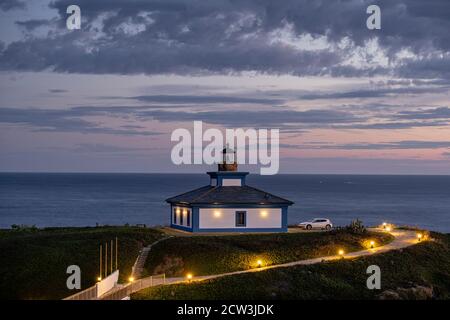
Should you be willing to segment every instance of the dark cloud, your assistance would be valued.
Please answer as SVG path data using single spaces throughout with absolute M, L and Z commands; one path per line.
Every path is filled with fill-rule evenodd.
M 132 97 L 134 99 L 145 102 L 158 103 L 181 104 L 214 104 L 218 103 L 235 104 L 263 104 L 267 105 L 278 104 L 285 101 L 278 99 L 253 98 L 230 96 L 222 96 L 212 95 L 208 96 L 192 95 L 147 95 L 143 96 Z
M 6 11 L 14 9 L 23 9 L 25 8 L 25 4 L 23 1 L 17 0 L 0 0 L 0 9 L 4 11 Z
M 338 129 L 357 129 L 364 130 L 368 129 L 379 130 L 395 130 L 415 128 L 424 127 L 433 127 L 448 126 L 448 121 L 429 121 L 425 122 L 421 121 L 394 122 L 385 121 L 386 122 L 368 123 L 361 123 L 346 125 L 333 126 L 333 128 Z
M 120 153 L 124 152 L 128 153 L 133 152 L 143 152 L 152 150 L 149 148 L 127 147 L 126 147 L 115 145 L 104 144 L 98 143 L 90 144 L 92 143 L 85 143 L 81 144 L 78 144 L 75 150 L 73 150 L 77 152 L 98 153 Z
M 58 27 L 44 37 L 36 37 L 31 33 L 22 40 L 11 43 L 2 51 L 0 59 L 0 70 L 30 70 L 35 71 L 52 69 L 58 72 L 133 74 L 173 74 L 238 73 L 244 71 L 277 74 L 353 76 L 367 76 L 380 74 L 399 75 L 411 78 L 428 77 L 450 79 L 450 22 L 449 18 L 450 4 L 449 0 L 379 0 L 375 2 L 382 8 L 382 31 L 371 31 L 366 28 L 366 7 L 374 2 L 370 0 L 333 0 L 327 1 L 291 0 L 278 1 L 268 0 L 219 0 L 215 1 L 193 0 L 95 0 L 80 0 L 76 2 L 82 9 L 83 22 L 81 30 L 69 32 L 65 30 L 66 8 L 73 2 L 69 0 L 54 0 L 50 6 L 59 13 Z M 348 63 L 356 52 L 365 52 L 361 55 L 368 66 Z M 30 30 L 44 21 L 31 20 L 19 22 Z M 380 63 L 377 57 L 380 52 L 390 63 Z M 410 54 L 403 57 L 398 54 L 409 49 Z M 306 34 L 307 40 L 299 41 Z M 375 44 L 379 47 L 365 48 Z
M 303 145 L 281 144 L 280 143 L 280 147 L 290 149 L 328 149 L 351 150 L 385 150 L 408 149 L 431 149 L 450 148 L 450 141 L 423 141 L 407 140 L 405 141 L 392 142 L 380 143 L 361 143 L 339 144 L 321 144 L 323 143 L 316 144 L 310 143 Z
M 28 125 L 39 131 L 71 132 L 102 133 L 130 135 L 153 135 L 159 133 L 146 130 L 139 122 L 151 121 L 168 122 L 173 123 L 199 121 L 214 125 L 229 127 L 278 128 L 287 133 L 301 134 L 306 130 L 318 128 L 341 130 L 368 129 L 378 130 L 393 129 L 406 129 L 418 127 L 448 126 L 448 120 L 431 118 L 418 121 L 419 119 L 396 121 L 402 112 L 389 117 L 385 116 L 372 117 L 362 116 L 349 111 L 329 109 L 296 110 L 289 108 L 273 108 L 269 109 L 251 108 L 234 110 L 212 106 L 208 111 L 190 110 L 183 108 L 173 112 L 172 108 L 179 107 L 168 105 L 170 110 L 166 110 L 166 106 L 81 106 L 63 110 L 47 109 L 32 109 L 0 108 L 0 122 L 7 123 Z M 111 117 L 129 121 L 135 121 L 134 124 L 120 126 L 116 128 L 110 128 L 89 120 L 89 118 L 98 116 L 107 118 Z
M 68 91 L 69 90 L 61 89 L 49 89 L 49 92 L 52 93 L 67 93 Z
M 153 111 L 141 111 L 136 115 L 141 118 L 151 118 L 159 121 L 168 122 L 191 121 L 203 121 L 207 123 L 226 126 L 243 127 L 250 127 L 283 128 L 287 129 L 291 127 L 294 129 L 299 126 L 323 126 L 342 123 L 350 123 L 364 121 L 365 119 L 357 117 L 350 113 L 331 110 L 318 110 L 296 111 L 292 110 L 272 111 L 248 111 L 244 110 L 234 111 L 226 111 L 188 112 L 171 112 L 159 110 Z
M 450 108 L 448 107 L 441 107 L 437 108 L 434 108 L 421 110 L 409 111 L 404 111 L 397 113 L 394 117 L 398 119 L 418 120 L 439 119 L 449 119 L 450 121 Z
M 306 100 L 331 99 L 332 100 L 336 99 L 371 98 L 389 97 L 394 97 L 398 95 L 412 95 L 428 93 L 440 93 L 449 91 L 450 86 L 446 85 L 447 86 L 429 87 L 405 87 L 383 88 L 379 88 L 367 90 L 359 90 L 343 92 L 326 93 L 304 94 L 299 98 Z
M 35 29 L 43 26 L 47 26 L 51 25 L 51 21 L 43 19 L 31 19 L 33 20 L 20 21 L 16 21 L 16 24 L 24 28 L 29 31 L 31 31 Z
M 97 123 L 91 122 L 81 118 L 91 115 L 88 111 L 76 108 L 65 110 L 41 109 L 36 109 L 30 108 L 26 109 L 8 108 L 0 108 L 0 123 L 16 124 L 30 126 L 34 131 L 47 132 L 65 132 L 88 133 L 104 134 L 127 135 L 148 135 L 146 136 L 161 134 L 157 132 L 126 129 L 120 129 L 104 127 Z

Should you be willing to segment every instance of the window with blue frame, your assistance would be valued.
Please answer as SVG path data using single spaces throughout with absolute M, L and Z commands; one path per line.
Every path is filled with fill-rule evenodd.
M 246 211 L 236 211 L 235 215 L 236 227 L 245 227 L 246 225 Z
M 191 224 L 191 211 L 189 210 L 187 211 L 186 224 L 189 228 Z

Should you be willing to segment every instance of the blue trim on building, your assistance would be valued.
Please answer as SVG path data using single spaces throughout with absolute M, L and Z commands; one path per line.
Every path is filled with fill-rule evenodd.
M 238 227 L 234 228 L 210 228 L 204 229 L 206 228 L 196 230 L 196 232 L 234 232 L 238 233 L 257 232 L 287 232 L 287 228 L 245 228 Z
M 183 226 L 179 225 L 171 224 L 171 228 L 177 229 L 185 231 L 191 232 L 193 231 L 191 227 Z
M 288 207 L 286 206 L 281 208 L 282 210 L 282 228 L 287 231 L 288 227 Z
M 246 175 L 248 175 L 248 172 L 235 172 L 225 171 L 223 172 L 220 171 L 216 172 L 207 172 L 207 173 L 210 177 L 210 179 L 216 179 L 216 186 L 223 186 L 223 179 L 240 179 L 241 181 L 241 186 L 244 186 L 246 181 Z
M 287 232 L 288 228 L 288 206 L 281 207 L 276 205 L 245 205 L 241 206 L 231 205 L 213 205 L 201 206 L 185 207 L 191 210 L 191 227 L 177 224 L 173 224 L 173 210 L 176 205 L 172 206 L 171 204 L 171 226 L 172 228 L 190 232 L 258 232 Z M 282 216 L 282 226 L 279 228 L 248 228 L 244 227 L 226 228 L 215 228 L 201 229 L 199 226 L 199 212 L 200 208 L 234 208 L 238 209 L 255 208 L 280 208 Z
M 237 203 L 225 204 L 221 204 L 217 203 L 219 204 L 197 204 L 193 205 L 193 209 L 194 207 L 201 208 L 287 208 L 287 206 L 283 206 L 279 204 L 253 204 Z
M 192 232 L 194 228 L 193 229 L 194 217 L 194 208 L 184 205 L 177 205 L 171 204 L 171 210 L 170 212 L 171 216 L 170 223 L 170 227 L 186 231 Z M 190 210 L 191 213 L 190 218 L 190 226 L 182 225 L 178 224 L 174 224 L 173 215 L 174 217 L 174 209 L 175 207 L 184 208 Z M 197 218 L 196 216 L 197 222 L 197 226 L 198 224 L 198 208 L 197 211 Z M 187 220 L 184 220 L 183 223 L 187 223 Z
M 197 207 L 192 207 L 192 232 L 198 232 L 199 230 L 199 208 Z

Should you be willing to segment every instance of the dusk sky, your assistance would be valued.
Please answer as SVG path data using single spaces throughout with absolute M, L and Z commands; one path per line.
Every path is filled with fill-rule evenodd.
M 194 120 L 202 120 L 208 128 L 280 128 L 280 173 L 424 174 L 450 174 L 450 0 L 329 0 L 317 1 L 295 0 L 64 0 L 40 1 L 0 0 L 0 171 L 91 172 L 204 172 L 208 166 L 174 166 L 170 159 L 172 131 L 177 128 L 192 129 Z M 68 30 L 66 8 L 72 4 L 81 6 L 81 30 Z M 366 7 L 376 3 L 381 9 L 381 30 L 368 30 Z M 247 170 L 258 171 L 258 166 L 243 166 Z

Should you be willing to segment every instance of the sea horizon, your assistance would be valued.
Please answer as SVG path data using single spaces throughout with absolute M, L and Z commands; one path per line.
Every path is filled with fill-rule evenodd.
M 119 172 L 115 173 L 97 172 L 1 172 L 0 177 L 0 228 L 10 228 L 12 224 L 35 225 L 39 227 L 74 227 L 102 225 L 146 224 L 148 226 L 169 225 L 169 205 L 165 202 L 166 198 L 209 184 L 209 179 L 205 173 L 155 173 Z M 450 232 L 450 176 L 446 175 L 313 174 L 280 174 L 273 176 L 261 176 L 257 174 L 250 174 L 246 182 L 250 185 L 293 201 L 294 205 L 289 210 L 288 223 L 292 225 L 318 217 L 330 218 L 336 226 L 344 226 L 356 219 L 362 220 L 365 225 L 376 225 L 386 221 L 399 225 L 415 226 L 441 232 Z
M 203 172 L 156 172 L 134 171 L 122 171 L 118 172 L 110 171 L 0 171 L 0 174 L 35 174 L 33 173 L 40 174 L 151 174 L 158 175 L 156 174 L 171 175 L 196 175 L 205 173 Z M 264 175 L 267 177 L 283 175 L 333 175 L 360 176 L 430 176 L 434 177 L 445 176 L 450 176 L 450 174 L 420 174 L 390 173 L 325 173 L 279 173 L 275 175 Z M 244 172 L 248 172 L 253 175 L 261 175 L 255 171 L 239 170 Z

